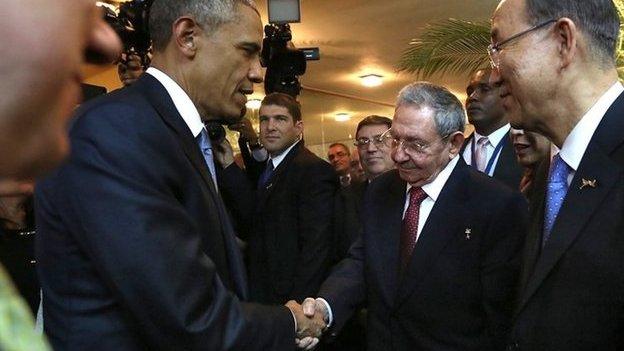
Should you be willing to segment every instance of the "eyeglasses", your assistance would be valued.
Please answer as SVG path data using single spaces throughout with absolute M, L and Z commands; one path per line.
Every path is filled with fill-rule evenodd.
M 448 134 L 442 137 L 437 141 L 430 143 L 426 143 L 422 141 L 417 140 L 411 141 L 402 140 L 394 138 L 391 134 L 391 128 L 382 134 L 385 145 L 393 149 L 397 149 L 402 146 L 404 151 L 408 154 L 413 155 L 421 155 L 426 154 L 426 150 L 437 142 L 446 140 L 450 134 Z
M 500 65 L 499 56 L 500 51 L 504 46 L 508 44 L 514 40 L 518 39 L 527 34 L 531 32 L 542 28 L 552 23 L 558 22 L 554 18 L 536 25 L 526 30 L 511 36 L 507 39 L 495 44 L 493 43 L 489 45 L 487 49 L 490 62 L 492 68 L 498 70 Z
M 387 146 L 386 141 L 386 139 L 391 137 L 390 135 L 385 132 L 382 134 L 377 135 L 370 138 L 362 137 L 357 139 L 354 141 L 354 145 L 359 148 L 367 148 L 370 143 L 372 143 L 375 147 L 379 148 L 383 146 Z

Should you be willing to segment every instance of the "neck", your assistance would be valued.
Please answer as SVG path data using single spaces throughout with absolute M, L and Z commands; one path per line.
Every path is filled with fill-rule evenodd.
M 505 119 L 500 120 L 493 123 L 485 125 L 475 125 L 475 129 L 478 134 L 484 136 L 488 136 L 508 123 L 509 122 Z

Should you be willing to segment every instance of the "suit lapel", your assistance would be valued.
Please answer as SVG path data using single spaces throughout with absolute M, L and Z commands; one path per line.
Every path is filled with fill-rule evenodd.
M 523 169 L 517 162 L 516 156 L 510 136 L 506 134 L 503 139 L 504 143 L 492 177 L 498 179 L 511 186 L 515 190 L 517 190 Z
M 535 264 L 535 268 L 532 273 L 528 271 L 529 278 L 523 291 L 515 313 L 519 313 L 547 276 L 585 227 L 596 210 L 600 208 L 602 202 L 622 176 L 623 170 L 621 166 L 610 158 L 609 154 L 624 141 L 624 136 L 621 132 L 624 122 L 619 116 L 624 108 L 624 93 L 613 104 L 606 113 L 588 146 L 572 181 L 553 227 L 549 241 L 544 247 Z M 534 220 L 534 224 L 543 223 L 544 209 L 544 201 L 541 201 L 540 211 L 531 211 L 539 216 Z M 537 236 L 541 242 L 541 226 L 533 225 L 530 238 L 534 241 Z M 582 187 L 583 179 L 596 181 L 596 187 Z M 534 243 L 532 247 L 526 247 L 534 252 L 539 252 L 539 246 Z M 529 258 L 533 255 L 529 253 L 525 257 Z
M 294 158 L 302 151 L 303 145 L 303 141 L 301 140 L 291 149 L 285 157 L 275 169 L 266 184 L 262 189 L 258 189 L 258 207 L 263 208 L 266 202 L 272 193 L 274 189 L 275 184 L 279 183 L 279 182 L 285 171 Z
M 418 288 L 420 283 L 424 281 L 441 252 L 451 239 L 458 235 L 458 223 L 452 218 L 463 218 L 465 196 L 464 198 L 463 180 L 468 176 L 467 171 L 468 167 L 461 159 L 451 174 L 433 207 L 421 232 L 406 270 L 400 279 L 395 307 L 397 307 L 410 296 L 413 291 Z

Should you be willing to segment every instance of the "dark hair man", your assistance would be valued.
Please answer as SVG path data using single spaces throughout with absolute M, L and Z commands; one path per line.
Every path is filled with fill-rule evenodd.
M 387 130 L 391 128 L 392 122 L 391 118 L 375 115 L 371 115 L 366 117 L 358 123 L 356 131 L 355 145 L 359 154 L 360 161 L 368 182 L 389 170 L 394 168 L 394 162 L 391 157 L 390 150 L 386 145 L 382 137 Z
M 624 307 L 624 272 L 621 264 L 624 259 L 624 242 L 621 235 L 624 222 L 624 99 L 615 64 L 615 50 L 620 24 L 617 10 L 612 0 L 568 0 L 550 1 L 528 0 L 506 0 L 500 2 L 492 17 L 492 44 L 489 49 L 493 72 L 490 81 L 499 85 L 504 107 L 513 112 L 510 116 L 512 126 L 545 135 L 560 150 L 552 158 L 550 164 L 538 171 L 535 181 L 535 195 L 531 200 L 531 223 L 523 256 L 523 270 L 508 350 L 618 350 L 624 348 L 624 315 L 620 312 Z
M 489 82 L 491 69 L 482 69 L 474 73 L 466 90 L 467 95 L 466 108 L 469 122 L 474 125 L 475 132 L 465 140 L 461 153 L 466 163 L 504 183 L 514 189 L 518 189 L 522 173 L 522 168 L 517 162 L 509 133 L 510 127 L 506 113 L 503 107 L 498 85 Z
M 70 158 L 59 170 L 39 184 L 36 191 L 37 236 L 39 269 L 44 299 L 44 326 L 53 346 L 58 349 L 103 350 L 275 350 L 292 348 L 295 337 L 293 315 L 285 306 L 263 306 L 245 302 L 249 296 L 243 260 L 216 185 L 212 146 L 203 122 L 217 117 L 232 122 L 238 120 L 255 82 L 262 82 L 259 56 L 262 40 L 262 23 L 252 0 L 195 0 L 177 1 L 155 0 L 150 11 L 150 28 L 154 46 L 152 65 L 141 78 L 128 87 L 88 102 L 78 111 L 70 133 L 72 152 Z M 317 332 L 321 325 L 312 326 L 299 309 L 293 308 L 299 329 Z
M 368 309 L 367 350 L 500 350 L 504 344 L 518 269 L 514 259 L 522 244 L 526 217 L 526 204 L 521 195 L 468 166 L 458 154 L 464 139 L 464 112 L 460 101 L 446 89 L 423 81 L 406 86 L 400 93 L 388 139 L 397 170 L 386 172 L 370 184 L 363 206 L 363 232 L 346 257 L 323 284 L 316 300 L 311 298 L 304 301 L 304 311 L 309 315 L 324 315 L 330 324 L 329 333 L 337 332 L 359 304 L 365 302 Z M 299 344 L 305 347 L 311 339 L 305 338 Z
M 259 110 L 260 128 L 260 140 L 270 156 L 258 181 L 253 229 L 249 241 L 249 265 L 251 296 L 254 301 L 269 303 L 283 303 L 289 300 L 299 301 L 317 291 L 329 268 L 332 231 L 333 196 L 337 188 L 334 171 L 328 163 L 319 158 L 305 147 L 302 139 L 303 125 L 299 103 L 287 94 L 273 93 L 265 97 Z

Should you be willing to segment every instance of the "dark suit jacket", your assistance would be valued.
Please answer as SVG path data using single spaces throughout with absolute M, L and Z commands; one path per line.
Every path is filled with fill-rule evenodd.
M 515 190 L 519 190 L 519 185 L 523 174 L 523 170 L 522 166 L 518 164 L 512 141 L 508 133 L 504 138 L 504 143 L 494 170 L 493 177 Z M 474 133 L 465 140 L 459 155 L 463 155 L 465 149 L 470 147 Z
M 334 225 L 335 232 L 333 249 L 335 258 L 335 262 L 338 262 L 347 256 L 350 246 L 359 238 L 362 229 L 361 214 L 361 209 L 365 192 L 368 186 L 368 181 L 354 182 L 346 187 L 341 187 L 336 194 Z
M 249 266 L 251 295 L 253 301 L 269 303 L 283 303 L 291 299 L 301 301 L 306 297 L 315 296 L 322 281 L 326 278 L 331 258 L 333 202 L 335 192 L 338 186 L 333 168 L 327 163 L 308 150 L 300 140 L 290 151 L 274 171 L 266 186 L 257 191 L 253 230 L 249 240 Z
M 503 348 L 511 314 L 511 306 L 519 268 L 518 253 L 523 242 L 527 205 L 522 196 L 470 167 L 461 158 L 439 196 L 418 239 L 407 270 L 399 277 L 399 247 L 402 217 L 406 194 L 406 183 L 401 180 L 396 169 L 384 174 L 369 185 L 363 208 L 363 235 L 350 250 L 349 257 L 341 262 L 324 283 L 319 295 L 327 300 L 332 309 L 335 323 L 332 327 L 337 331 L 359 303 L 366 300 L 368 305 L 367 350 L 476 350 L 499 350 Z
M 291 348 L 294 336 L 292 315 L 283 307 L 266 307 L 241 302 L 248 294 L 243 263 L 235 242 L 231 227 L 197 144 L 164 88 L 155 78 L 147 74 L 131 86 L 87 103 L 78 112 L 70 133 L 72 154 L 64 165 L 37 186 L 36 195 L 38 269 L 43 289 L 45 330 L 54 348 L 58 350 L 277 350 Z
M 514 319 L 514 325 L 510 340 L 510 350 L 516 349 L 536 351 L 545 350 L 624 350 L 624 136 L 624 95 L 620 95 L 604 116 L 592 138 L 570 185 L 565 199 L 552 229 L 550 238 L 542 251 L 541 246 L 548 164 L 544 165 L 537 175 L 534 194 L 530 205 L 531 222 L 523 259 L 522 282 Z M 596 187 L 582 186 L 582 179 L 596 181 Z

